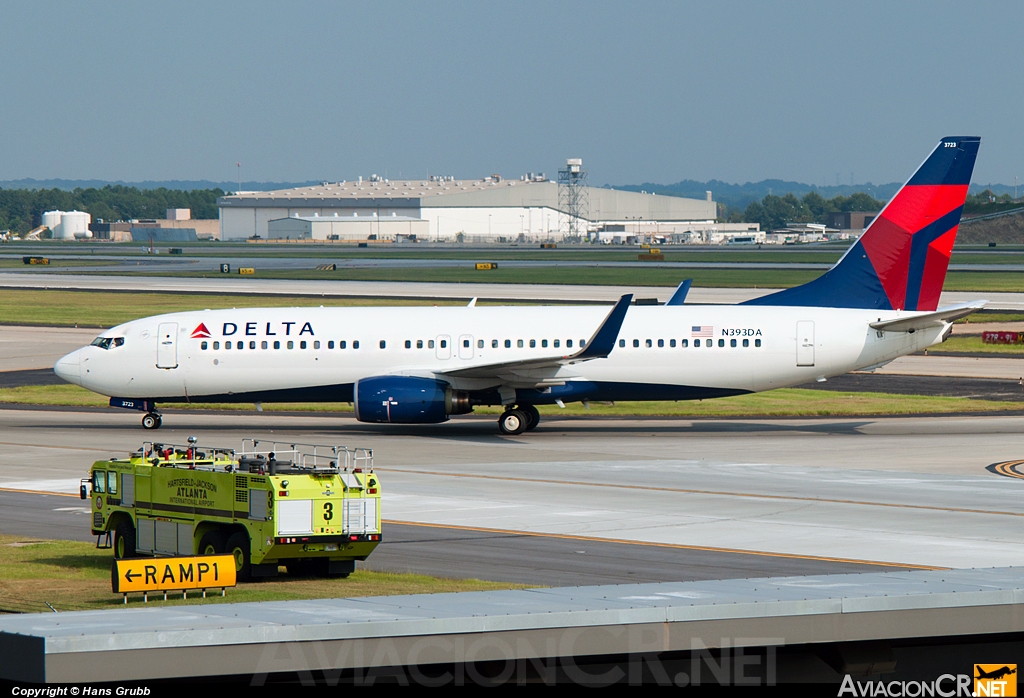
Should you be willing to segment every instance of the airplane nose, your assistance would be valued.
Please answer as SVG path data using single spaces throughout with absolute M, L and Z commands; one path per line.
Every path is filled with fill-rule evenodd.
M 81 361 L 80 350 L 76 350 L 58 360 L 54 367 L 54 371 L 57 376 L 66 381 L 77 385 L 81 385 L 80 367 Z

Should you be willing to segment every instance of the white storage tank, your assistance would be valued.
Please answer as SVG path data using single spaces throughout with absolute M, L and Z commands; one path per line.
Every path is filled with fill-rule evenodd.
M 64 212 L 54 210 L 56 211 L 48 211 L 43 213 L 41 219 L 41 224 L 47 227 L 53 233 L 53 237 L 56 238 L 59 233 L 58 228 L 61 222 L 61 218 Z
M 92 234 L 88 227 L 91 222 L 91 214 L 79 211 L 72 211 L 70 212 L 64 212 L 61 218 L 59 239 L 84 239 L 91 238 Z

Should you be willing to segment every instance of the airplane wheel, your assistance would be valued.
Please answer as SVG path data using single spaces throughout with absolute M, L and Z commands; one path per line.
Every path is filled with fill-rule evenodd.
M 528 417 L 524 412 L 518 409 L 513 409 L 505 412 L 499 417 L 499 428 L 503 434 L 512 435 L 517 435 L 526 430 L 528 422 Z
M 161 416 L 153 413 L 147 413 L 142 419 L 142 424 L 143 428 L 148 430 L 161 428 L 160 427 L 162 423 Z
M 533 405 L 525 405 L 518 408 L 520 410 L 527 416 L 527 424 L 526 429 L 527 431 L 532 430 L 537 427 L 540 421 L 540 414 L 538 409 Z

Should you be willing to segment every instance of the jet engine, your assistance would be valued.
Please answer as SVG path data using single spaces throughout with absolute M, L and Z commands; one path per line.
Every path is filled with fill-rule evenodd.
M 356 418 L 363 422 L 411 424 L 423 424 L 444 422 L 453 414 L 464 414 L 472 411 L 468 392 L 453 390 L 448 383 L 436 379 L 406 376 L 380 376 L 357 380 L 354 389 L 354 401 Z

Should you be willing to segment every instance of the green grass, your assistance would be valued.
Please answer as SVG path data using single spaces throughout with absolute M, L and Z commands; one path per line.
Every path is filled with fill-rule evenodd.
M 955 321 L 955 324 L 978 324 L 983 323 L 987 324 L 992 323 L 1020 322 L 1024 321 L 1024 314 L 1004 313 L 996 313 L 982 312 L 980 313 L 975 313 Z
M 569 403 L 564 410 L 556 406 L 540 406 L 540 412 L 549 415 L 720 417 L 838 416 L 847 415 L 883 415 L 972 412 L 983 412 L 1023 409 L 1024 403 L 981 400 L 961 398 L 862 392 L 853 393 L 803 389 L 781 389 L 763 393 L 700 401 L 664 401 L 604 403 L 591 403 L 589 410 L 580 403 Z M 97 395 L 77 386 L 76 385 L 30 386 L 0 389 L 0 403 L 35 405 L 58 405 L 84 407 L 102 407 L 108 404 L 107 398 Z M 265 411 L 283 411 L 352 413 L 352 406 L 347 403 L 263 403 Z M 164 403 L 164 411 L 177 409 L 204 410 L 240 410 L 255 409 L 250 403 L 236 404 L 188 405 Z M 476 414 L 499 414 L 501 407 L 476 407 Z
M 349 306 L 416 305 L 463 305 L 461 301 L 395 300 L 277 296 L 247 296 L 199 294 L 89 292 L 46 290 L 19 290 L 0 290 L 0 324 L 24 324 L 62 326 L 110 327 L 126 321 L 157 314 L 211 308 L 239 307 Z
M 260 270 L 257 265 L 256 277 L 269 279 L 415 282 L 598 285 L 657 286 L 672 287 L 683 279 L 692 278 L 694 287 L 744 288 L 786 288 L 806 283 L 822 275 L 823 270 L 754 269 L 725 269 L 642 267 L 613 268 L 597 266 L 589 267 L 499 268 L 495 270 L 479 271 L 472 268 L 399 268 L 339 269 L 334 271 L 300 270 Z M 950 291 L 1001 292 L 1024 292 L 1024 274 L 1018 272 L 986 271 L 982 272 L 949 272 L 943 289 Z M 177 277 L 209 278 L 219 276 L 212 272 L 184 271 L 173 275 Z M 143 276 L 167 276 L 166 272 L 132 272 L 124 275 Z
M 960 336 L 954 335 L 941 344 L 928 350 L 930 354 L 939 354 L 945 352 L 961 352 L 984 353 L 998 355 L 1012 355 L 1024 358 L 1024 345 L 990 344 L 985 344 L 980 336 Z
M 97 550 L 93 543 L 70 541 L 44 541 L 5 535 L 0 537 L 0 612 L 50 612 L 47 602 L 58 611 L 80 610 L 123 607 L 122 596 L 111 593 L 110 573 L 112 556 L 111 550 Z M 158 605 L 193 605 L 213 603 L 392 595 L 522 588 L 526 585 L 466 579 L 445 579 L 416 574 L 385 573 L 360 570 L 357 562 L 357 571 L 346 579 L 289 578 L 285 575 L 274 580 L 245 584 L 227 590 L 225 598 L 218 591 L 204 600 L 198 593 L 186 600 L 169 597 L 168 601 L 150 601 Z M 129 606 L 141 604 L 141 595 L 130 596 Z M 388 535 L 385 523 L 383 533 Z

